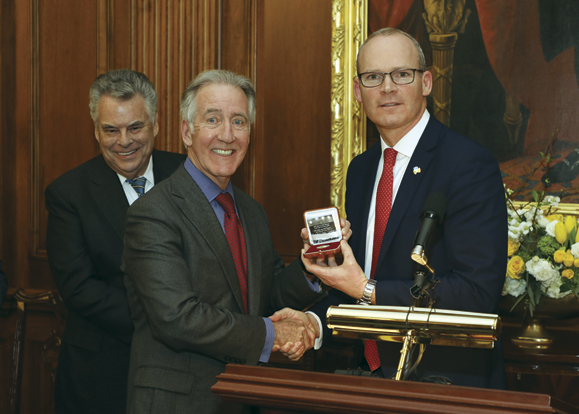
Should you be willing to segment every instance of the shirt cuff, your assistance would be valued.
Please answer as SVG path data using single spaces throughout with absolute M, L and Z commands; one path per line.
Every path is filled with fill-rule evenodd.
M 319 332 L 320 332 L 319 336 L 315 341 L 313 349 L 318 351 L 321 347 L 323 343 L 323 330 L 321 321 L 319 317 L 315 313 L 308 311 L 307 310 L 306 314 L 310 314 L 313 315 L 318 323 Z
M 317 293 L 321 293 L 322 289 L 322 287 L 317 278 L 315 282 L 310 281 L 310 280 L 306 275 L 304 271 L 304 276 L 311 290 Z
M 263 317 L 266 327 L 266 334 L 265 343 L 260 356 L 259 361 L 264 363 L 268 363 L 274 343 L 275 337 L 275 330 L 273 326 L 273 322 L 269 318 Z

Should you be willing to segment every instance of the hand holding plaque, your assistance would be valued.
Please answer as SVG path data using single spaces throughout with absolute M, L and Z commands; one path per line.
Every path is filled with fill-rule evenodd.
M 340 251 L 340 242 L 343 238 L 339 212 L 336 207 L 330 207 L 321 209 L 309 210 L 304 213 L 304 220 L 306 227 L 309 246 L 303 256 L 309 258 L 328 256 L 332 256 Z

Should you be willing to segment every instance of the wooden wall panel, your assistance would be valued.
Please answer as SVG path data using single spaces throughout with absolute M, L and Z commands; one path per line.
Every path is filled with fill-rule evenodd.
M 131 68 L 146 74 L 155 85 L 158 95 L 159 134 L 156 139 L 156 148 L 177 152 L 184 152 L 180 132 L 180 120 L 179 105 L 182 92 L 193 76 L 194 64 L 194 46 L 197 42 L 194 35 L 199 12 L 210 13 L 205 11 L 219 2 L 201 2 L 161 0 L 135 0 L 131 12 Z
M 45 235 L 47 215 L 45 211 L 43 194 L 45 187 L 64 172 L 77 166 L 96 155 L 98 146 L 94 134 L 94 126 L 88 110 L 88 91 L 97 73 L 97 1 L 79 2 L 75 0 L 60 0 L 60 7 L 56 8 L 49 2 L 33 0 L 31 36 L 32 40 L 32 55 L 30 71 L 32 77 L 31 100 L 33 175 L 33 194 L 32 207 L 34 215 L 33 241 L 32 254 L 34 258 L 46 258 Z M 30 282 L 35 284 L 39 281 L 34 274 Z
M 303 226 L 303 212 L 309 209 L 327 207 L 330 202 L 329 182 L 330 178 L 330 116 L 331 6 L 331 0 L 298 0 L 288 1 L 266 0 L 259 3 L 262 7 L 260 19 L 263 24 L 262 30 L 258 33 L 259 43 L 258 93 L 260 102 L 258 113 L 259 120 L 256 165 L 256 197 L 264 206 L 269 216 L 276 249 L 288 261 L 296 257 L 301 249 L 300 230 Z

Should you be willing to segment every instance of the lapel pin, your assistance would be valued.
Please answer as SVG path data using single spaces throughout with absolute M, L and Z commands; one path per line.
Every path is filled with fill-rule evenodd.
M 416 166 L 413 168 L 413 172 L 415 175 L 421 173 L 421 171 L 420 167 Z

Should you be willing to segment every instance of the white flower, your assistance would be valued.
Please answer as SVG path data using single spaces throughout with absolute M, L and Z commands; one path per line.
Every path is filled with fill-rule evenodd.
M 532 228 L 532 223 L 527 221 L 525 222 L 521 222 L 518 227 L 519 231 L 524 235 L 527 235 Z
M 560 202 L 560 198 L 558 197 L 546 195 L 543 200 L 543 204 L 547 204 L 552 206 L 557 207 L 559 202 Z
M 561 278 L 553 280 L 548 286 L 546 286 L 542 284 L 541 287 L 542 292 L 546 294 L 547 296 L 551 298 L 558 299 L 566 296 L 572 292 L 570 290 L 562 293 L 560 292 L 560 288 L 563 282 Z
M 554 268 L 552 264 L 543 259 L 540 259 L 536 256 L 530 260 L 526 263 L 526 267 L 527 271 L 539 281 L 543 283 L 544 285 L 549 286 L 553 279 L 559 279 L 560 275 L 558 271 Z
M 558 220 L 553 220 L 545 227 L 547 234 L 553 237 L 555 237 L 555 227 L 558 222 Z
M 539 227 L 546 228 L 549 224 L 550 223 L 548 219 L 545 217 L 541 215 L 537 220 L 536 223 Z
M 503 296 L 510 295 L 517 297 L 525 293 L 526 291 L 527 283 L 525 279 L 523 278 L 517 280 L 507 277 L 503 289 L 502 294 Z
M 572 245 L 570 250 L 573 255 L 574 258 L 577 259 L 579 258 L 579 243 L 576 243 Z

